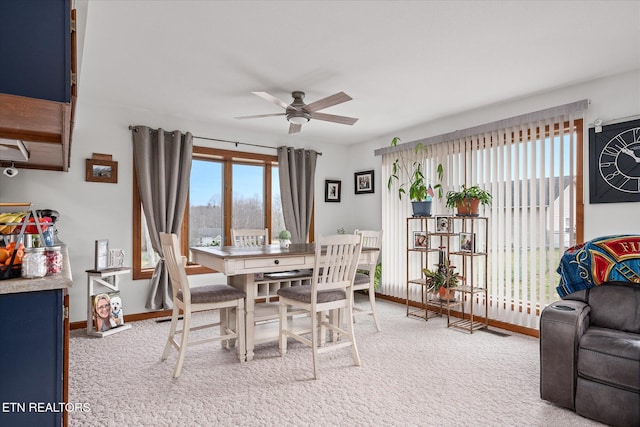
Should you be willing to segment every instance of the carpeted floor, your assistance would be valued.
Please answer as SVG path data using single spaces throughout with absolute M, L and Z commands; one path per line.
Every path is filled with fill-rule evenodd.
M 446 327 L 446 318 L 433 318 L 428 321 L 405 317 L 405 306 L 379 300 L 379 310 L 383 331 L 377 333 L 371 317 L 359 317 L 356 326 L 357 341 L 363 366 L 353 366 L 349 349 L 320 355 L 320 380 L 312 380 L 311 350 L 290 340 L 288 355 L 281 359 L 276 343 L 257 346 L 254 361 L 238 364 L 234 351 L 224 350 L 216 343 L 189 348 L 180 379 L 171 379 L 177 355 L 173 350 L 166 362 L 159 361 L 170 325 L 150 320 L 132 323 L 132 329 L 103 338 L 90 338 L 81 330 L 71 331 L 70 355 L 69 403 L 85 403 L 84 410 L 70 413 L 69 426 L 409 426 L 595 426 L 599 424 L 539 399 L 539 348 L 537 339 L 510 333 L 506 336 L 479 331 L 470 334 Z

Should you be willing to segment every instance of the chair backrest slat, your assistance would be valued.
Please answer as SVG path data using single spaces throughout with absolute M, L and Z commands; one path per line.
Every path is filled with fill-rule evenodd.
M 354 280 L 358 261 L 362 247 L 362 237 L 358 235 L 335 235 L 317 237 L 316 241 L 314 274 L 312 284 L 312 299 L 318 291 L 343 288 L 349 292 Z
M 238 247 L 251 247 L 267 245 L 269 244 L 269 232 L 267 228 L 263 229 L 231 229 L 231 245 Z
M 176 234 L 160 233 L 161 245 L 164 261 L 169 273 L 172 290 L 173 300 L 178 301 L 177 295 L 181 290 L 182 296 L 182 301 L 186 303 L 190 303 L 190 290 L 188 284 L 188 279 L 184 265 L 182 261 L 182 257 L 179 246 L 178 239 Z
M 383 231 L 381 230 L 378 231 L 374 230 L 360 230 L 356 229 L 354 234 L 362 236 L 362 248 L 376 248 L 380 250 L 382 245 L 382 241 Z M 371 270 L 375 269 L 375 264 L 371 265 L 361 266 L 362 269 Z

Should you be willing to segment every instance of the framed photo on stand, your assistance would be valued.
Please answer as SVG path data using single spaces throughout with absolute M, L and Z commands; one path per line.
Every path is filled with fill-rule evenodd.
M 414 249 L 429 249 L 429 240 L 425 232 L 421 231 L 414 231 L 413 234 L 413 245 Z
M 438 216 L 435 218 L 436 226 L 436 232 L 439 233 L 453 233 L 453 221 L 450 221 L 450 218 L 445 216 Z
M 94 266 L 96 271 L 105 270 L 109 265 L 109 240 L 95 240 L 95 264 Z
M 463 252 L 471 252 L 471 253 L 475 252 L 475 233 L 471 233 L 461 232 L 460 235 L 460 251 Z

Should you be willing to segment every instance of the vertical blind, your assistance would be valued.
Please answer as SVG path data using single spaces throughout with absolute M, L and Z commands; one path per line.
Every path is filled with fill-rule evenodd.
M 477 185 L 493 194 L 492 205 L 481 210 L 481 215 L 488 217 L 489 236 L 486 249 L 488 256 L 487 278 L 488 300 L 474 298 L 465 304 L 478 304 L 473 313 L 482 313 L 487 302 L 489 318 L 529 328 L 538 328 L 540 309 L 558 298 L 555 289 L 558 279 L 555 269 L 564 250 L 576 243 L 577 219 L 576 215 L 577 191 L 579 180 L 577 155 L 582 143 L 582 113 L 588 106 L 585 100 L 574 103 L 420 141 L 416 141 L 397 147 L 408 162 L 421 161 L 428 181 L 433 185 L 438 183 L 436 172 L 439 163 L 443 168 L 442 186 L 446 190 L 459 190 L 461 185 Z M 394 297 L 419 301 L 421 289 L 411 289 L 407 297 L 406 217 L 411 216 L 411 206 L 406 199 L 399 200 L 396 186 L 382 193 L 382 223 L 384 231 L 380 293 Z M 392 172 L 392 164 L 399 154 L 397 150 L 382 149 L 375 152 L 383 156 L 382 167 L 383 182 L 387 181 Z M 445 207 L 445 199 L 434 198 L 431 215 L 454 213 Z M 409 279 L 421 276 L 420 266 L 410 262 Z M 484 263 L 477 263 L 473 273 L 483 277 Z M 419 142 L 424 148 L 416 153 L 413 149 Z

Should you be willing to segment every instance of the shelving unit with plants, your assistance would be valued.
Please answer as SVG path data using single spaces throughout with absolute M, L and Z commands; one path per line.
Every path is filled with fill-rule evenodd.
M 475 216 L 457 216 L 452 218 L 456 231 L 457 241 L 453 250 L 449 252 L 450 259 L 458 265 L 461 284 L 455 288 L 460 296 L 462 317 L 457 320 L 451 321 L 448 326 L 462 329 L 471 333 L 475 330 L 488 327 L 487 281 L 488 257 L 488 218 Z M 475 309 L 484 305 L 484 317 L 479 319 Z
M 455 235 L 451 230 L 453 217 L 447 216 L 438 216 L 436 217 L 407 217 L 406 222 L 407 237 L 406 260 L 407 288 L 406 293 L 406 304 L 407 316 L 419 317 L 425 320 L 435 316 L 448 315 L 451 308 L 459 304 L 460 300 L 452 299 L 447 299 L 445 295 L 441 297 L 438 293 L 441 288 L 446 291 L 455 284 L 455 278 L 450 267 L 448 253 Z M 448 226 L 444 227 L 438 225 L 438 221 L 445 221 Z M 411 301 L 418 301 L 417 307 L 411 305 Z M 441 266 L 446 266 L 444 271 Z

